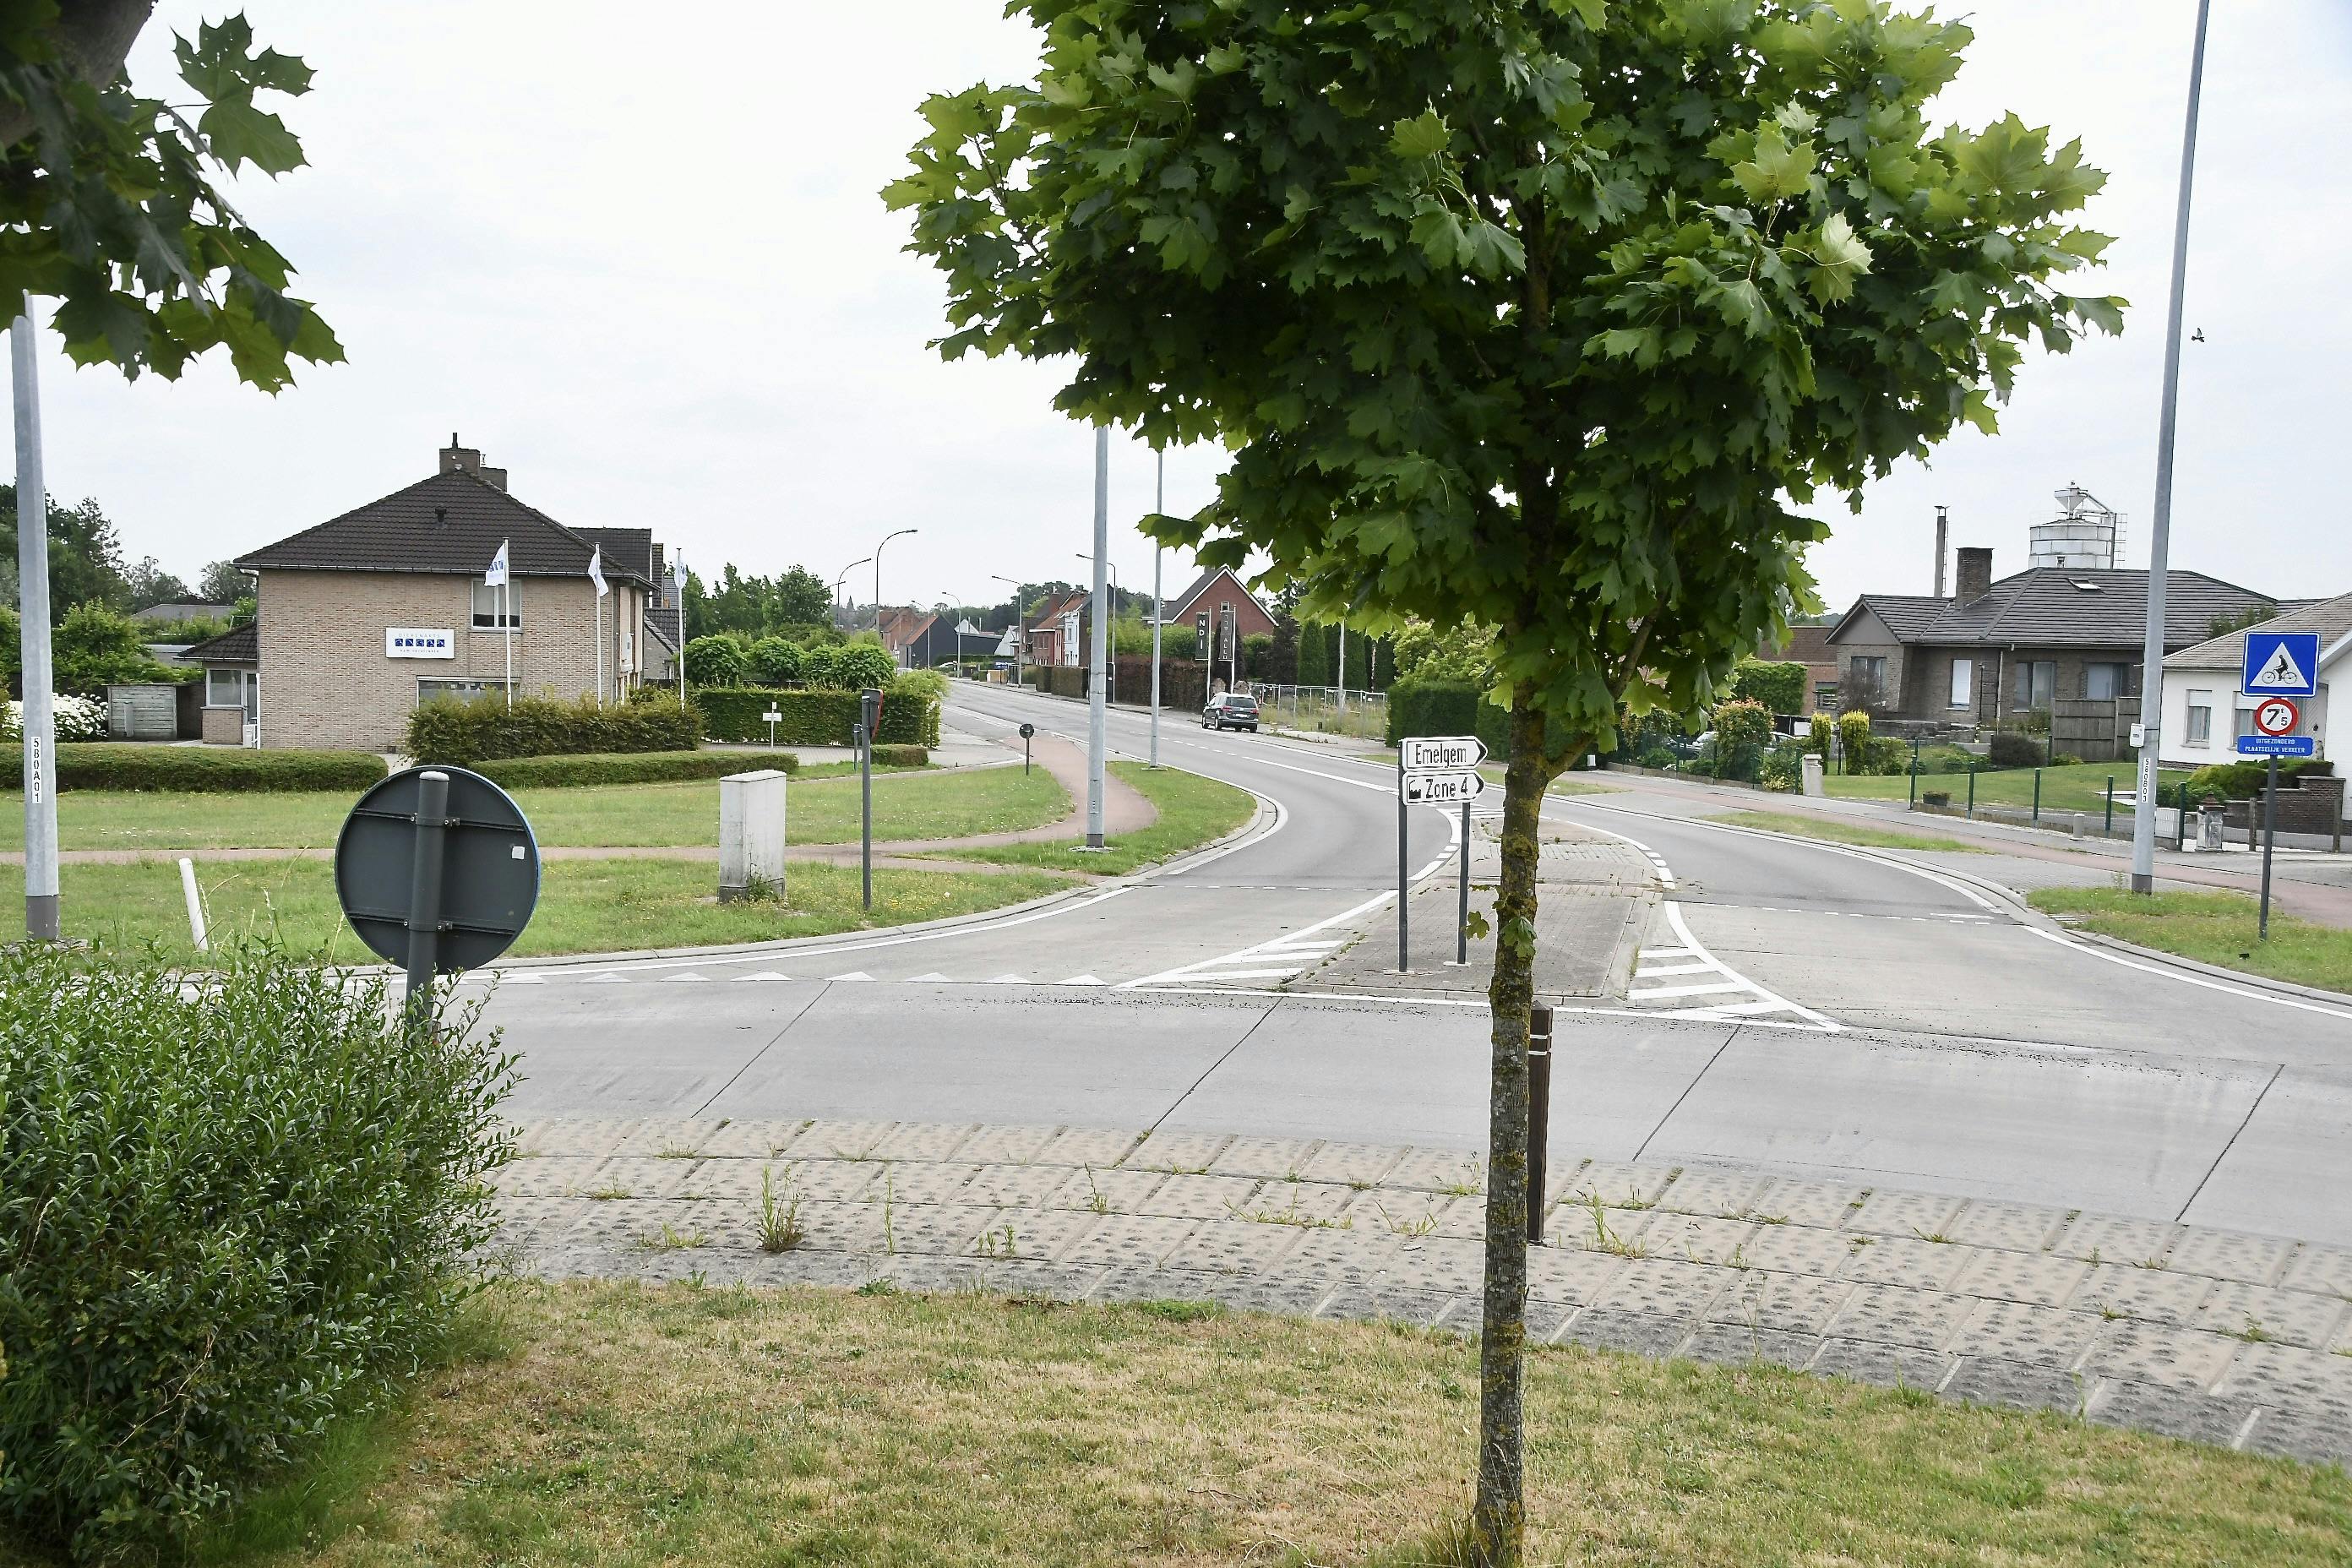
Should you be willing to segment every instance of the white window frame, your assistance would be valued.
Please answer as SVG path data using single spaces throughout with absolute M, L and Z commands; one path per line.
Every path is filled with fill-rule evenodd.
M 2210 749 L 2213 745 L 2212 731 L 2213 692 L 2210 689 L 2189 689 L 2186 694 L 2185 744 Z
M 212 708 L 243 708 L 245 704 L 245 684 L 249 672 L 239 668 L 210 666 L 205 671 L 205 706 Z M 236 685 L 234 700 L 222 700 L 218 682 L 225 678 L 232 679 Z
M 1966 710 L 1973 708 L 1973 659 L 1966 658 L 1956 658 L 1951 660 L 1949 682 L 1949 706 L 1956 710 Z
M 521 626 L 519 599 L 511 574 L 503 589 L 475 579 L 472 584 L 470 617 L 472 629 L 478 631 L 498 631 L 509 628 L 520 629 Z M 500 614 L 501 595 L 504 599 L 504 616 Z

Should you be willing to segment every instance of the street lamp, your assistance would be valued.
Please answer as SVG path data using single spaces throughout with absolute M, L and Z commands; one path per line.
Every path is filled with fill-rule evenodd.
M 1025 607 L 1022 595 L 1023 584 L 1015 580 L 1000 574 L 990 574 L 991 579 L 1009 584 L 1014 587 L 1013 631 L 1015 652 L 1015 686 L 1024 685 L 1023 674 L 1025 637 Z
M 867 557 L 853 563 L 843 569 L 834 581 L 834 591 L 837 605 L 843 596 L 843 584 L 850 572 L 872 561 L 875 557 Z
M 1113 612 L 1110 619 L 1115 621 L 1117 605 L 1122 591 L 1119 587 L 1115 563 L 1106 561 L 1104 564 L 1111 578 Z M 1107 697 L 1115 702 L 1115 661 L 1106 658 Z M 1086 552 L 1077 552 L 1077 558 L 1092 562 L 1095 557 Z
M 887 534 L 877 545 L 874 555 L 871 559 L 874 568 L 875 599 L 877 636 L 879 636 L 881 602 L 880 588 L 880 567 L 883 549 L 891 539 L 918 532 L 919 529 L 907 528 Z

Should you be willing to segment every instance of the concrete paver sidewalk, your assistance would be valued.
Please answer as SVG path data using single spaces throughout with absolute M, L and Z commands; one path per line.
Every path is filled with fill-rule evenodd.
M 2352 1459 L 2352 1249 L 2077 1211 L 1778 1177 L 1731 1167 L 1567 1161 L 1550 1173 L 1546 1244 L 1529 1255 L 1531 1337 L 1726 1363 L 1763 1362 L 2309 1459 Z M 881 1279 L 910 1290 L 977 1288 L 1073 1300 L 1192 1299 L 1298 1315 L 1390 1319 L 1468 1332 L 1479 1322 L 1484 1174 L 1476 1157 L 1456 1152 L 1204 1133 L 893 1122 L 556 1119 L 521 1129 L 522 1157 L 501 1173 L 502 1244 L 520 1268 L 542 1275 L 853 1287 Z M 758 1245 L 762 1172 L 807 1234 L 796 1247 L 771 1255 Z

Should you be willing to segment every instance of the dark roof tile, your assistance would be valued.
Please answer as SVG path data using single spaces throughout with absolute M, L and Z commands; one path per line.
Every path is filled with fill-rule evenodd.
M 606 577 L 645 585 L 647 581 L 651 533 L 644 529 L 572 530 L 488 483 L 461 469 L 440 473 L 326 521 L 247 553 L 234 563 L 242 570 L 338 570 L 479 574 L 487 569 L 502 542 L 509 543 L 509 568 L 517 577 L 584 576 L 592 551 L 604 545 Z

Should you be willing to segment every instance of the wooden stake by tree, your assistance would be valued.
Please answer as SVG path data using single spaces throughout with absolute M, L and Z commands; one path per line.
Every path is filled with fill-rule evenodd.
M 2063 224 L 2104 178 L 2014 119 L 1930 136 L 1922 107 L 1957 71 L 1969 30 L 1866 0 L 1381 0 L 1345 7 L 1229 0 L 1213 5 L 1029 0 L 1045 44 L 1035 80 L 930 99 L 911 173 L 884 193 L 949 279 L 947 358 L 971 351 L 1077 360 L 1057 405 L 1081 417 L 1134 425 L 1155 445 L 1218 439 L 1234 456 L 1211 507 L 1150 526 L 1214 566 L 1270 557 L 1269 584 L 1297 590 L 1299 614 L 1391 634 L 1408 618 L 1495 628 L 1494 700 L 1512 710 L 1498 896 L 1478 1486 L 1468 1539 L 1480 1564 L 1517 1563 L 1523 1552 L 1520 1387 L 1526 1281 L 1526 1042 L 1534 981 L 1538 809 L 1568 758 L 1611 742 L 1624 714 L 1709 706 L 1738 658 L 1816 605 L 1802 555 L 1828 530 L 1799 509 L 1927 450 L 1965 421 L 1989 430 L 2030 335 L 2063 351 L 2084 326 L 2119 327 L 2121 301 L 2059 293 L 2052 280 L 2096 260 L 2105 238 Z

